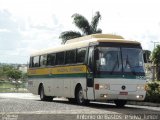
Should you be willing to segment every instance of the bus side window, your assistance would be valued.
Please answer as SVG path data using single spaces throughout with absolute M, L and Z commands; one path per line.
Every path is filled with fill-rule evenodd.
M 33 57 L 30 57 L 29 68 L 32 68 L 33 66 Z
M 34 58 L 33 56 L 33 67 L 39 67 L 39 56 L 35 56 Z
M 55 64 L 56 54 L 54 53 L 50 53 L 52 54 L 48 54 L 47 57 L 47 65 L 50 66 L 54 66 Z
M 40 67 L 42 67 L 46 66 L 47 62 L 47 55 L 41 55 L 40 58 Z
M 56 65 L 63 65 L 64 63 L 64 59 L 65 55 L 64 57 L 65 53 L 66 52 L 58 52 L 60 53 L 56 53 Z
M 77 50 L 77 63 L 84 63 L 86 54 L 86 48 L 81 48 Z
M 76 50 L 69 50 L 71 51 L 66 51 L 65 63 L 67 64 L 71 64 L 75 63 L 76 59 Z
M 91 71 L 93 72 L 93 71 L 94 66 L 93 68 L 94 64 L 93 62 L 95 61 L 93 61 L 94 53 L 94 47 L 89 47 L 89 51 L 88 60 L 88 64 Z

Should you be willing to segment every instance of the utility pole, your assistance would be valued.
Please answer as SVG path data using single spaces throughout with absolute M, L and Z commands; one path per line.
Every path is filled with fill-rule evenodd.
M 150 42 L 154 44 L 154 50 L 156 46 L 156 44 L 160 43 L 160 42 L 154 41 L 152 41 Z

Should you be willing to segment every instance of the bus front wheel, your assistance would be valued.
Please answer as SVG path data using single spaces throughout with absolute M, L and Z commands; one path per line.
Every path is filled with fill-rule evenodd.
M 115 100 L 114 103 L 115 103 L 117 107 L 124 107 L 127 102 L 126 100 Z
M 76 91 L 76 100 L 79 105 L 88 105 L 90 101 L 85 99 L 84 100 L 84 96 L 83 92 L 82 87 L 78 87 Z
M 83 93 L 82 87 L 78 87 L 76 91 L 76 100 L 79 105 L 81 105 L 85 104 L 85 101 Z
M 53 97 L 51 96 L 46 96 L 44 92 L 44 87 L 42 85 L 40 88 L 40 97 L 41 101 L 52 101 L 53 99 Z
M 69 102 L 71 103 L 75 103 L 76 101 L 76 99 L 72 98 L 68 98 Z

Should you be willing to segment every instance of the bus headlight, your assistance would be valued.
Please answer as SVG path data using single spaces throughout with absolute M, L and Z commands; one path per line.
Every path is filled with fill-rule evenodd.
M 137 90 L 145 90 L 145 85 L 137 85 Z
M 108 84 L 100 84 L 99 87 L 101 89 L 110 89 L 110 85 Z

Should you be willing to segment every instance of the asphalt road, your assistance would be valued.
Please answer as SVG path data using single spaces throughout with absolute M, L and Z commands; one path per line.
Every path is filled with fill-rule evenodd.
M 47 120 L 45 119 L 50 120 L 54 119 L 56 120 L 60 119 L 71 120 L 77 119 L 78 120 L 92 120 L 96 119 L 101 120 L 105 119 L 108 120 L 115 120 L 119 119 L 124 120 L 159 120 L 160 118 L 160 109 L 159 107 L 139 106 L 132 105 L 128 105 L 127 104 L 125 108 L 117 108 L 114 104 L 108 103 L 91 102 L 88 106 L 81 106 L 74 104 L 69 103 L 67 99 L 63 98 L 55 98 L 53 101 L 49 102 L 40 101 L 38 96 L 34 95 L 30 93 L 0 93 L 0 120 Z

